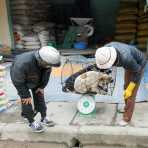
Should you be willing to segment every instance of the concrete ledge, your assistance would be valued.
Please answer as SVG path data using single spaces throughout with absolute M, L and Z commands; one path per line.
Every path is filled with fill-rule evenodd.
M 8 140 L 4 141 L 5 140 L 1 141 L 0 142 L 0 148 L 68 148 L 68 146 L 64 144 L 52 143 L 38 142 L 37 143 L 31 142 L 26 142 L 14 141 Z
M 38 134 L 36 133 L 32 133 L 29 128 L 27 128 L 25 124 L 21 124 L 17 123 L 18 124 L 14 124 L 0 125 L 0 134 L 1 132 L 0 140 L 11 140 L 17 142 L 24 142 L 24 141 L 37 143 L 41 142 L 44 143 L 59 144 L 64 145 L 70 147 L 74 146 L 74 140 L 78 140 L 84 147 L 88 145 L 100 145 L 121 146 L 128 146 L 133 147 L 135 148 L 140 146 L 143 147 L 148 147 L 148 128 L 144 128 L 126 127 L 122 127 L 102 126 L 81 126 L 83 127 L 77 126 L 57 126 L 52 128 L 48 128 L 45 133 Z
M 144 148 L 148 148 L 148 122 L 147 118 L 148 112 L 147 110 L 148 104 L 141 103 L 136 105 L 136 109 L 133 118 L 134 123 L 137 123 L 131 126 L 127 127 L 122 127 L 116 126 L 116 122 L 122 119 L 122 114 L 116 113 L 116 105 L 97 104 L 96 115 L 92 118 L 81 116 L 76 112 L 75 104 L 71 103 L 57 103 L 48 103 L 48 115 L 51 120 L 56 121 L 57 125 L 51 128 L 47 128 L 46 133 L 34 133 L 26 126 L 28 125 L 23 123 L 21 118 L 18 117 L 19 108 L 12 109 L 0 115 L 1 120 L 0 127 L 0 148 L 10 148 L 11 145 L 13 146 L 11 148 L 35 148 L 37 144 L 41 147 L 56 148 L 77 148 L 81 146 L 84 148 Z
M 91 127 L 85 126 L 86 127 L 82 126 L 84 127 L 80 128 L 78 135 L 78 139 L 82 142 L 83 146 L 85 145 L 96 144 L 96 145 L 103 144 L 108 145 L 123 146 L 127 147 L 127 146 L 136 148 L 137 147 L 141 146 L 142 147 L 148 147 L 148 128 L 144 128 L 126 127 L 120 127 L 102 126 L 96 127 L 94 126 L 90 128 Z
M 45 142 L 64 144 L 71 146 L 71 139 L 72 141 L 73 137 L 77 137 L 78 129 L 78 128 L 71 126 L 58 126 L 50 128 L 46 128 L 46 131 L 43 133 L 33 133 L 25 124 L 21 124 L 18 123 L 14 124 L 8 124 L 4 126 L 3 124 L 2 128 L 0 124 L 0 131 L 1 135 L 0 140 L 10 140 L 8 139 L 15 141 L 19 141 L 38 142 Z

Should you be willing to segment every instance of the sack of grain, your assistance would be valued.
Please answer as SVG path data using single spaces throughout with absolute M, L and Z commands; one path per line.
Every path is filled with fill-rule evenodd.
M 137 15 L 138 11 L 138 8 L 133 8 L 127 9 L 129 8 L 123 8 L 125 9 L 120 9 L 118 13 L 120 15 L 130 15 L 128 14 L 133 15 Z
M 148 23 L 140 23 L 138 26 L 138 30 L 144 30 L 148 29 Z
M 38 33 L 42 31 L 50 29 L 49 28 L 49 23 L 47 22 L 42 22 L 38 23 L 34 25 L 33 26 L 33 31 L 37 33 Z
M 40 46 L 40 42 L 39 41 L 36 41 L 32 42 L 25 42 L 23 43 L 25 47 L 26 46 L 37 46 L 35 45 L 39 46 L 38 45 Z
M 18 24 L 14 24 L 16 25 L 13 25 L 13 30 L 22 31 L 23 29 L 24 28 L 20 25 Z
M 127 43 L 135 39 L 135 35 L 133 34 L 122 34 L 124 35 L 120 34 L 122 35 L 115 35 L 115 39 L 116 41 L 125 42 Z
M 138 37 L 137 39 L 138 43 L 146 43 L 148 40 L 148 36 L 144 36 L 146 37 L 143 36 L 142 37 Z
M 13 5 L 17 5 L 30 4 L 34 4 L 38 1 L 31 0 L 27 1 L 29 0 L 14 0 L 10 1 L 10 3 L 13 7 Z
M 138 30 L 137 35 L 139 37 L 143 36 L 147 36 L 148 38 L 148 29 L 144 30 Z
M 147 43 L 138 43 L 138 48 L 141 49 L 146 49 L 147 47 Z
M 130 21 L 136 21 L 137 20 L 137 16 L 135 15 L 124 15 L 122 16 L 123 15 L 119 16 L 118 15 L 117 22 Z
M 116 29 L 131 29 L 136 28 L 136 23 L 120 23 L 116 24 Z
M 136 28 L 133 28 L 129 29 L 118 29 L 116 30 L 116 34 L 122 34 L 131 33 L 133 33 L 131 34 L 136 33 Z
M 34 42 L 39 41 L 39 39 L 37 35 L 31 35 L 27 36 L 25 36 L 21 39 L 25 42 Z
M 41 48 L 41 46 L 39 45 L 32 45 L 28 46 L 24 46 L 24 49 L 31 50 L 36 50 Z
M 22 44 L 17 44 L 16 42 L 15 47 L 17 49 L 24 49 L 24 45 Z

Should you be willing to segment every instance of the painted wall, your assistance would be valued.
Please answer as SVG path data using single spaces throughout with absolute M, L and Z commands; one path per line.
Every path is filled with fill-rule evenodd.
M 92 17 L 95 18 L 96 26 L 96 32 L 98 37 L 102 38 L 110 35 L 111 37 L 114 33 L 115 29 L 116 17 L 118 10 L 120 1 L 118 0 L 92 0 L 90 1 L 91 13 Z
M 8 23 L 8 19 L 6 5 L 6 0 L 0 0 L 0 44 L 5 44 L 10 47 L 11 47 L 11 39 L 9 27 Z

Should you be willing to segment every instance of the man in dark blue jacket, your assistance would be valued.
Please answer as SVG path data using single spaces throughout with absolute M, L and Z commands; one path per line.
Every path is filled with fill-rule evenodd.
M 112 42 L 110 43 L 105 45 L 105 46 L 98 49 L 97 50 L 95 55 L 97 67 L 101 69 L 108 69 L 112 67 L 113 66 L 120 66 L 124 68 L 125 70 L 125 86 L 124 84 L 125 89 L 124 93 L 125 105 L 125 111 L 123 116 L 123 120 L 119 123 L 121 126 L 126 126 L 131 120 L 134 109 L 135 104 L 135 100 L 138 88 L 139 88 L 140 81 L 143 74 L 143 70 L 146 63 L 146 59 L 142 52 L 141 52 L 136 48 L 133 46 L 128 45 L 123 43 L 117 42 Z
M 21 99 L 22 107 L 22 116 L 28 119 L 29 123 L 29 126 L 36 132 L 42 132 L 44 129 L 42 125 L 42 124 L 50 126 L 54 126 L 54 122 L 48 120 L 46 116 L 46 106 L 44 98 L 44 89 L 46 86 L 48 82 L 50 75 L 52 66 L 56 67 L 61 65 L 60 64 L 60 54 L 55 48 L 48 46 L 42 48 L 38 51 L 33 51 L 22 54 L 17 56 L 13 64 L 12 65 L 10 73 L 12 81 L 15 87 L 16 88 Z M 34 121 L 34 117 L 39 111 L 41 115 L 41 124 Z M 33 98 L 34 106 L 34 110 L 32 107 L 32 100 Z M 31 94 L 32 92 L 32 96 L 31 98 Z

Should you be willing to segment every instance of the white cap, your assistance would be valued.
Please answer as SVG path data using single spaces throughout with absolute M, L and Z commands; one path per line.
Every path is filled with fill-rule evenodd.
M 48 46 L 44 46 L 46 47 L 42 47 L 39 51 L 39 54 L 42 60 L 48 63 L 49 64 L 56 64 L 60 63 L 60 58 L 61 60 L 59 51 L 57 51 L 54 47 Z
M 95 57 L 96 61 L 97 67 L 101 69 L 107 69 L 112 67 L 115 62 L 117 57 L 117 53 L 115 48 L 113 47 L 100 47 L 102 48 L 98 48 L 96 51 Z

